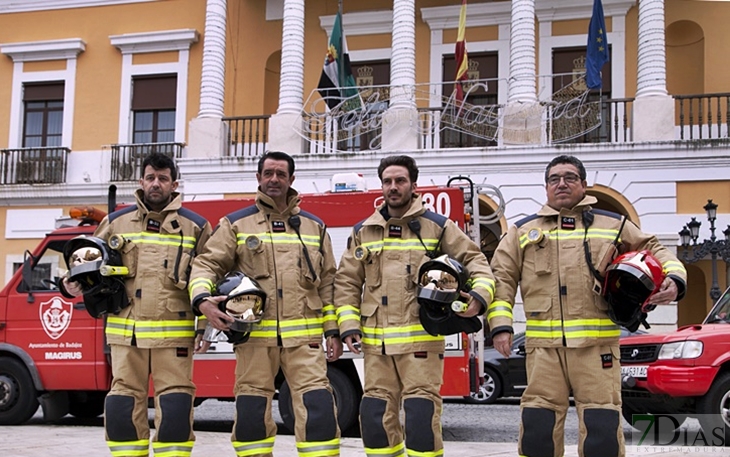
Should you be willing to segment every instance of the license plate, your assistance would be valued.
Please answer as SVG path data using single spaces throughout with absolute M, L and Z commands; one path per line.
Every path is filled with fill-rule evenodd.
M 621 369 L 622 375 L 630 375 L 636 378 L 647 378 L 647 372 L 648 366 L 622 366 Z

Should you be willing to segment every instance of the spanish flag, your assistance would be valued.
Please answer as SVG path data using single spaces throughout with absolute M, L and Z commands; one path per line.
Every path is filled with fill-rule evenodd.
M 462 0 L 459 22 L 457 39 L 455 49 L 456 74 L 455 81 L 456 100 L 462 104 L 464 97 L 463 82 L 469 81 L 467 73 L 468 67 L 468 58 L 466 48 L 465 37 L 466 15 L 466 0 Z

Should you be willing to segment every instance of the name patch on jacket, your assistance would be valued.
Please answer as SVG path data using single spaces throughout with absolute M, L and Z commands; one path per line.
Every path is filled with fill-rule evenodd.
M 389 228 L 389 237 L 400 238 L 402 237 L 402 227 L 398 225 L 390 225 Z
M 576 227 L 576 221 L 575 217 L 568 217 L 564 216 L 562 217 L 561 218 L 561 229 L 568 230 L 574 230 Z
M 272 221 L 272 228 L 273 232 L 278 233 L 287 231 L 286 230 L 285 223 L 282 221 Z
M 601 355 L 602 368 L 606 369 L 607 368 L 611 368 L 613 364 L 612 362 L 613 358 L 611 353 L 607 353 L 609 354 L 601 354 L 600 357 Z
M 153 220 L 151 219 L 147 221 L 146 231 L 151 232 L 159 233 L 160 232 L 161 224 L 159 221 Z

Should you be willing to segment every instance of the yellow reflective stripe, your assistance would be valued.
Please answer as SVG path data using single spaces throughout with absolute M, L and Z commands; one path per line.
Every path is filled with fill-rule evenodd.
M 136 233 L 120 234 L 125 240 L 141 244 L 152 244 L 168 246 L 177 246 L 181 245 L 188 248 L 195 248 L 196 242 L 197 241 L 195 237 L 169 234 L 161 234 L 145 232 Z
M 472 288 L 479 287 L 486 289 L 492 297 L 494 296 L 495 286 L 495 282 L 493 279 L 482 277 L 471 278 L 471 284 Z
M 145 457 L 149 455 L 149 439 L 142 439 L 144 440 L 126 441 L 107 441 L 107 445 L 111 452 L 112 456 L 119 457 Z
M 135 335 L 140 339 L 153 339 L 176 338 L 195 337 L 195 320 L 163 320 L 161 321 L 139 321 L 135 322 Z
M 191 455 L 194 441 L 180 442 L 153 442 L 152 445 L 155 457 L 188 457 Z
M 201 287 L 205 288 L 208 292 L 213 293 L 215 286 L 213 282 L 209 279 L 205 278 L 195 278 L 190 281 L 188 288 L 191 300 L 194 298 L 192 294 L 194 289 L 197 287 Z
M 328 441 L 312 442 L 297 442 L 296 445 L 299 457 L 337 456 L 339 456 L 340 448 L 340 442 L 339 437 Z
M 250 335 L 251 338 L 273 338 L 277 337 L 277 320 L 262 320 L 262 321 L 254 325 Z
M 110 335 L 117 335 L 125 337 L 132 337 L 134 328 L 134 323 L 135 323 L 133 319 L 127 319 L 113 316 L 109 316 L 106 323 L 105 334 Z
M 614 338 L 620 336 L 620 330 L 618 326 L 609 319 L 581 319 L 561 321 L 559 320 L 539 320 L 527 319 L 526 336 L 533 338 L 546 338 L 550 339 L 559 338 L 563 336 L 567 339 L 586 338 Z
M 495 317 L 506 317 L 510 319 L 513 319 L 512 305 L 505 301 L 495 301 L 490 304 L 487 309 L 487 320 L 491 319 Z
M 309 318 L 281 321 L 279 324 L 282 339 L 305 336 L 316 336 L 321 335 L 323 328 L 323 317 L 318 317 L 316 318 Z
M 428 334 L 420 323 L 410 326 L 394 327 L 386 328 L 362 327 L 363 337 L 363 344 L 379 345 L 381 341 L 387 344 L 404 344 L 420 342 L 433 342 L 444 341 L 444 336 L 435 336 Z
M 585 237 L 588 239 L 603 239 L 613 241 L 619 233 L 617 229 L 604 229 L 590 227 L 586 236 L 585 230 L 565 230 L 559 229 L 548 231 L 543 233 L 546 238 L 556 238 L 558 241 L 572 239 L 582 239 Z M 524 248 L 530 242 L 527 237 L 529 232 L 520 236 L 520 248 Z
M 311 235 L 301 234 L 301 242 L 298 235 L 285 233 L 272 233 L 264 232 L 255 234 L 249 233 L 241 233 L 237 234 L 237 245 L 246 245 L 246 239 L 251 236 L 259 238 L 261 241 L 273 244 L 296 244 L 302 242 L 306 245 L 317 247 L 320 247 L 320 237 Z
M 337 322 L 337 318 L 336 311 L 334 305 L 330 304 L 328 304 L 323 306 L 322 310 L 324 318 L 324 322 Z
M 686 270 L 684 266 L 681 262 L 671 260 L 666 262 L 662 264 L 664 274 L 668 274 L 672 272 L 680 272 L 686 275 Z
M 275 435 L 261 440 L 247 442 L 237 441 L 232 441 L 233 446 L 237 456 L 240 457 L 245 457 L 255 455 L 273 454 L 274 447 Z
M 398 457 L 406 455 L 405 451 L 405 447 L 403 442 L 402 442 L 392 447 L 376 448 L 371 448 L 365 447 L 364 449 L 367 457 Z
M 434 457 L 441 456 L 444 454 L 444 450 L 442 449 L 434 451 L 416 451 L 412 449 L 408 448 L 407 450 L 407 454 L 409 457 L 413 456 L 414 457 Z
M 358 308 L 353 305 L 344 305 L 336 309 L 338 325 L 340 325 L 344 322 L 349 321 L 355 321 L 360 322 L 361 316 L 359 308 Z
M 423 243 L 417 239 L 385 238 L 381 240 L 362 243 L 362 247 L 368 248 L 370 251 L 391 250 L 423 250 L 425 245 L 428 250 L 432 250 L 436 248 L 438 244 L 438 239 L 422 239 Z

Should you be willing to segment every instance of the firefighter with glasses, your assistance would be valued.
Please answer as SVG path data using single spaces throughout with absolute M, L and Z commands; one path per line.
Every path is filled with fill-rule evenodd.
M 123 273 L 119 278 L 123 281 L 125 290 L 103 306 L 86 307 L 95 318 L 106 313 L 105 337 L 111 349 L 112 385 L 105 401 L 104 421 L 107 443 L 114 457 L 146 457 L 149 453 L 148 391 L 151 377 L 154 388 L 155 420 L 156 433 L 152 441 L 153 452 L 158 455 L 190 455 L 194 444 L 193 423 L 193 401 L 196 389 L 192 381 L 193 354 L 195 350 L 203 352 L 208 348 L 196 335 L 195 318 L 187 292 L 188 278 L 191 261 L 211 234 L 210 224 L 201 216 L 181 206 L 182 197 L 176 192 L 178 172 L 174 161 L 164 154 L 152 153 L 143 160 L 139 191 L 135 192 L 136 203 L 106 216 L 96 230 L 95 236 L 120 254 Z M 65 278 L 62 284 L 65 293 L 75 296 L 91 292 L 76 281 Z M 71 254 L 71 273 L 78 260 Z M 125 303 L 117 303 L 126 293 Z M 98 301 L 97 306 L 108 302 Z
M 334 361 L 343 353 L 333 303 L 333 283 L 336 266 L 330 238 L 323 221 L 299 208 L 300 196 L 291 186 L 294 180 L 294 160 L 284 152 L 268 152 L 260 158 L 256 175 L 259 185 L 255 204 L 223 217 L 203 252 L 194 260 L 190 292 L 194 308 L 205 316 L 215 329 L 232 334 L 236 359 L 236 380 L 234 388 L 236 411 L 232 440 L 237 456 L 272 456 L 277 428 L 270 410 L 275 390 L 275 377 L 281 367 L 291 391 L 297 450 L 301 456 L 339 456 L 340 438 L 333 395 L 327 376 L 327 360 Z M 244 310 L 221 309 L 221 304 L 229 298 L 216 288 L 216 282 L 235 270 L 256 281 L 266 299 L 261 318 L 243 332 L 235 332 L 235 316 Z M 323 336 L 326 348 L 322 348 Z
M 564 455 L 564 423 L 572 391 L 579 419 L 579 455 L 591 457 L 616 457 L 625 455 L 621 416 L 619 326 L 611 319 L 624 314 L 608 307 L 621 301 L 618 297 L 638 296 L 634 304 L 647 311 L 652 308 L 641 302 L 647 295 L 652 305 L 667 304 L 684 296 L 686 288 L 686 271 L 676 257 L 658 242 L 655 236 L 644 233 L 633 223 L 622 216 L 593 208 L 598 199 L 586 195 L 586 171 L 581 161 L 574 157 L 562 155 L 552 159 L 545 171 L 547 202 L 538 212 L 517 222 L 499 243 L 491 264 L 497 281 L 495 303 L 512 307 L 519 285 L 526 315 L 526 358 L 528 385 L 521 398 L 521 422 L 518 454 L 529 457 L 558 457 Z M 616 289 L 634 283 L 645 289 L 643 293 L 617 294 Z M 650 255 L 663 269 L 663 275 L 655 275 L 643 264 L 650 260 Z M 622 271 L 645 281 L 616 280 Z M 632 254 L 624 260 L 616 259 L 628 251 L 647 251 Z M 646 270 L 648 277 L 633 271 Z M 641 261 L 633 267 L 624 263 Z
M 360 407 L 360 424 L 365 452 L 368 457 L 405 456 L 435 457 L 443 454 L 440 388 L 443 382 L 445 338 L 438 332 L 455 323 L 448 315 L 440 313 L 438 302 L 458 298 L 468 306 L 454 318 L 470 327 L 470 318 L 486 311 L 495 346 L 503 355 L 509 356 L 512 331 L 512 307 L 491 305 L 494 291 L 494 280 L 486 258 L 475 243 L 451 220 L 425 209 L 416 188 L 419 168 L 410 156 L 391 156 L 383 159 L 378 168 L 384 200 L 371 216 L 354 227 L 338 269 L 335 284 L 335 301 L 340 332 L 350 351 L 364 354 L 364 393 Z M 458 291 L 464 282 L 459 278 L 468 270 L 469 292 Z M 405 427 L 400 422 L 401 405 L 404 411 Z M 433 317 L 437 322 L 423 323 Z M 421 313 L 430 305 L 429 313 Z

